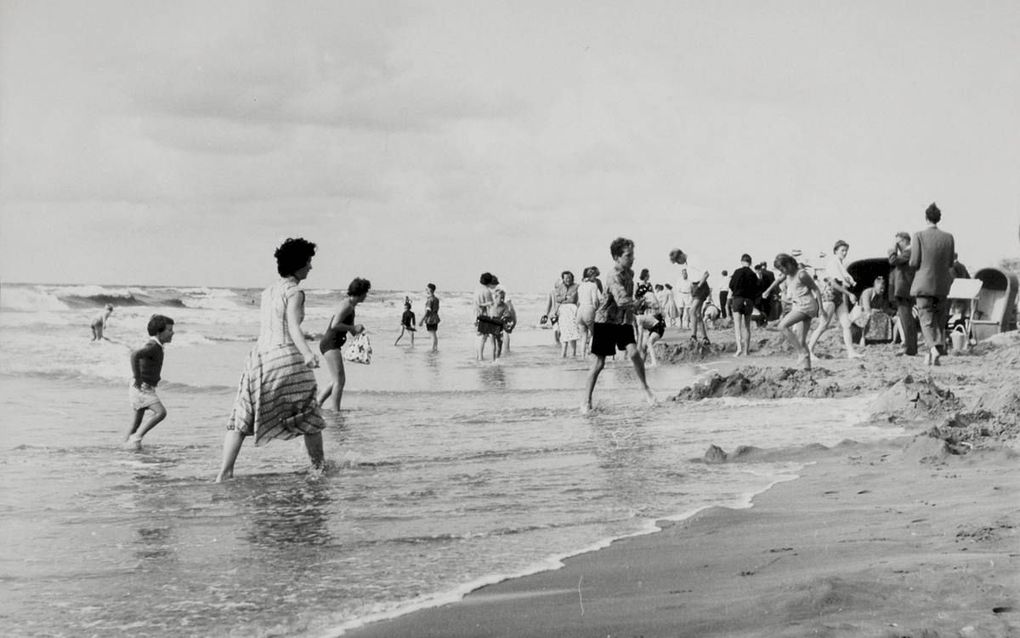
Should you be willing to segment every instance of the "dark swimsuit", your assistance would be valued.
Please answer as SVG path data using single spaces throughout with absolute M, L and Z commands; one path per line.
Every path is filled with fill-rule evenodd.
M 320 351 L 323 355 L 330 350 L 339 349 L 343 346 L 347 338 L 347 332 L 336 327 L 328 327 L 320 339 Z M 343 317 L 336 323 L 343 324 L 353 324 L 354 316 L 353 310 L 348 317 Z

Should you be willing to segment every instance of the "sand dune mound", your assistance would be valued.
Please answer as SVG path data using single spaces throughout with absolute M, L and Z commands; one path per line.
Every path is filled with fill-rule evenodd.
M 833 373 L 825 369 L 817 369 L 810 371 L 783 367 L 765 368 L 751 366 L 738 369 L 727 375 L 714 373 L 691 386 L 685 387 L 673 399 L 677 401 L 698 400 L 717 397 L 780 398 L 829 398 L 854 396 L 862 391 L 877 389 L 868 379 L 837 379 Z M 877 387 L 884 387 L 886 383 L 882 382 Z
M 938 387 L 930 378 L 916 380 L 912 375 L 907 375 L 880 393 L 870 405 L 871 420 L 884 420 L 897 423 L 917 421 L 946 417 L 957 413 L 962 407 L 961 403 L 951 391 Z

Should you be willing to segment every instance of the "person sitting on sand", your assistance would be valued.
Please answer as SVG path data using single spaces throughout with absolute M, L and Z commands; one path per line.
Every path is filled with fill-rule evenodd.
M 873 281 L 873 286 L 863 291 L 859 300 L 860 311 L 855 323 L 861 330 L 858 346 L 863 348 L 866 344 L 866 337 L 870 327 L 880 327 L 879 322 L 887 331 L 888 327 L 888 318 L 884 310 L 887 305 L 885 294 L 885 277 L 879 276 Z
M 114 307 L 110 304 L 106 304 L 104 310 L 94 317 L 90 325 L 92 333 L 92 342 L 98 341 L 102 339 L 107 339 L 104 336 L 104 332 L 107 326 L 108 320 L 114 309 Z
M 655 398 L 647 383 L 643 360 L 637 348 L 634 332 L 634 274 L 632 268 L 634 260 L 634 242 L 620 236 L 610 244 L 610 253 L 615 263 L 614 271 L 608 278 L 602 301 L 596 313 L 591 351 L 595 358 L 587 379 L 585 400 L 581 411 L 586 414 L 593 409 L 592 398 L 599 375 L 604 368 L 606 356 L 614 356 L 617 350 L 625 350 L 632 363 L 639 382 L 650 404 L 655 404 Z
M 762 292 L 762 297 L 766 297 L 785 280 L 787 297 L 791 303 L 789 312 L 780 320 L 779 326 L 791 345 L 798 354 L 798 363 L 805 369 L 810 370 L 812 357 L 807 344 L 807 336 L 812 319 L 818 315 L 821 299 L 818 288 L 812 276 L 790 254 L 780 253 L 775 257 L 774 266 L 783 275 L 773 282 L 770 287 Z M 799 335 L 794 332 L 795 327 L 799 328 Z
M 404 309 L 401 320 L 400 333 L 394 343 L 395 347 L 399 343 L 400 339 L 404 336 L 405 332 L 410 334 L 411 344 L 413 347 L 414 343 L 414 334 L 416 330 L 415 325 L 415 316 L 411 308 L 411 304 L 407 301 L 404 305 Z
M 164 357 L 164 344 L 171 343 L 174 332 L 174 319 L 154 313 L 147 324 L 147 329 L 150 339 L 145 345 L 131 353 L 130 362 L 133 378 L 129 391 L 129 399 L 134 416 L 125 440 L 127 446 L 134 449 L 140 449 L 143 436 L 167 417 L 167 412 L 156 392 L 156 388 L 161 378 L 161 373 Z M 142 426 L 145 411 L 152 411 L 150 419 Z

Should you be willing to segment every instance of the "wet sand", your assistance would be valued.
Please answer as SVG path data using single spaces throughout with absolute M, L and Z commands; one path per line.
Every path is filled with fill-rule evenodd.
M 622 636 L 844 636 L 911 637 L 1020 635 L 1020 375 L 1020 334 L 1010 333 L 961 355 L 945 357 L 942 367 L 928 368 L 921 357 L 895 357 L 892 344 L 869 346 L 865 360 L 820 359 L 811 373 L 790 369 L 795 357 L 782 349 L 776 333 L 756 332 L 752 358 L 733 359 L 732 332 L 712 331 L 714 353 L 669 355 L 668 349 L 687 345 L 686 334 L 670 330 L 662 347 L 665 360 L 700 360 L 711 369 L 698 390 L 689 388 L 675 394 L 680 404 L 708 396 L 839 396 L 867 391 L 877 395 L 867 419 L 904 425 L 913 435 L 871 447 L 849 442 L 830 448 L 809 444 L 794 450 L 707 449 L 704 462 L 743 463 L 762 456 L 810 461 L 798 479 L 780 484 L 755 498 L 750 509 L 712 508 L 679 523 L 662 523 L 659 533 L 621 540 L 602 550 L 566 559 L 563 568 L 480 588 L 460 602 L 353 629 L 350 636 Z M 824 354 L 841 352 L 838 335 L 828 334 L 818 350 Z

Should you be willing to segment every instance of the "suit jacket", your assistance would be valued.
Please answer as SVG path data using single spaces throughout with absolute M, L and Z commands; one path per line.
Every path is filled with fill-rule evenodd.
M 952 235 L 934 227 L 930 227 L 922 231 L 915 233 L 912 241 L 909 265 L 917 270 L 911 288 L 911 296 L 929 296 L 943 298 L 947 297 L 953 280 L 951 269 L 954 260 L 955 248 L 954 239 Z
M 894 247 L 888 251 L 888 261 L 893 268 L 891 274 L 890 288 L 894 298 L 911 298 L 911 288 L 914 277 L 914 271 L 909 265 L 911 250 L 907 249 L 898 253 Z

